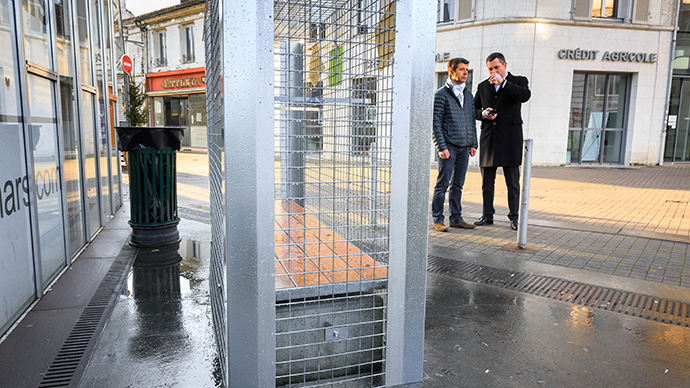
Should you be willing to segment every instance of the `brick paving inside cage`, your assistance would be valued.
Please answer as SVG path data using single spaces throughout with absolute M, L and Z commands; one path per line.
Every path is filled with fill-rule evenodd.
M 319 221 L 312 215 L 304 212 L 304 208 L 289 200 L 277 200 L 275 205 L 275 288 L 279 289 L 324 285 L 354 281 L 384 279 L 388 277 L 386 269 L 350 242 Z

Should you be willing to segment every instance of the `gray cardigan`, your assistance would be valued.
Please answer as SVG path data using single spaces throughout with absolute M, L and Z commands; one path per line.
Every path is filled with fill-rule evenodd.
M 433 139 L 438 151 L 442 151 L 448 148 L 447 143 L 460 147 L 470 147 L 477 148 L 478 144 L 473 97 L 468 87 L 464 89 L 464 97 L 463 106 L 462 108 L 459 101 L 452 91 L 453 84 L 448 80 L 445 85 L 436 92 L 434 98 L 433 127 Z

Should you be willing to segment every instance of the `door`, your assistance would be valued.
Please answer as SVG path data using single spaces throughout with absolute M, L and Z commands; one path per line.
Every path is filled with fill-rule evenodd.
M 674 78 L 672 83 L 671 98 L 671 102 L 667 124 L 666 144 L 665 151 L 664 160 L 668 162 L 674 162 L 685 163 L 690 162 L 690 79 L 686 78 Z
M 96 24 L 96 20 L 89 18 L 89 5 L 87 0 L 76 0 L 77 19 L 79 48 L 79 73 L 81 82 L 80 99 L 81 113 L 79 117 L 81 128 L 82 151 L 84 163 L 83 174 L 88 231 L 88 238 L 93 237 L 102 225 L 101 216 L 101 205 L 99 193 L 99 176 L 97 160 L 97 151 L 98 137 L 96 112 L 97 90 L 94 83 L 92 52 L 92 43 L 100 41 L 100 35 L 90 33 L 90 20 Z
M 48 0 L 23 0 L 22 14 L 23 34 L 32 38 L 24 40 L 26 57 L 28 106 L 36 189 L 41 271 L 41 280 L 44 285 L 48 284 L 66 264 L 66 257 L 63 197 L 61 184 L 63 168 L 61 163 L 60 136 L 58 131 L 57 88 L 58 75 L 54 70 L 53 53 L 51 49 L 47 11 L 49 7 Z
M 86 244 L 86 233 L 84 205 L 82 194 L 82 150 L 78 123 L 79 119 L 75 60 L 72 29 L 72 0 L 63 0 L 55 3 L 55 20 L 58 45 L 61 49 L 57 51 L 57 58 L 59 74 L 60 108 L 63 139 L 64 170 L 68 226 L 69 244 L 69 252 L 72 257 Z
M 188 99 L 186 98 L 164 97 L 165 123 L 166 126 L 174 126 L 185 127 L 184 136 L 181 146 L 191 147 L 191 137 L 189 132 L 188 119 Z
M 627 121 L 628 101 L 628 95 L 630 76 L 618 74 L 574 73 L 573 80 L 569 126 L 570 126 L 566 161 L 570 164 L 619 164 L 623 162 L 623 148 Z

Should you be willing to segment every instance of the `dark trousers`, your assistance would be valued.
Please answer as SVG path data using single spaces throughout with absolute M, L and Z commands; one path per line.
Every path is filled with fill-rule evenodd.
M 437 153 L 438 171 L 437 181 L 434 190 L 432 200 L 432 216 L 435 223 L 444 223 L 443 209 L 444 211 L 445 194 L 452 179 L 452 185 L 449 192 L 449 200 L 450 214 L 449 221 L 452 223 L 459 223 L 463 221 L 461 214 L 462 208 L 461 204 L 462 190 L 464 183 L 469 159 L 470 147 L 458 147 L 448 144 L 448 149 L 450 156 L 448 159 L 441 159 Z
M 508 193 L 509 219 L 517 221 L 518 217 L 520 189 L 519 182 L 520 166 L 504 166 L 502 167 Z M 494 205 L 493 206 L 495 187 L 495 182 L 497 167 L 481 167 L 482 181 L 483 211 L 484 216 L 493 216 L 495 212 Z

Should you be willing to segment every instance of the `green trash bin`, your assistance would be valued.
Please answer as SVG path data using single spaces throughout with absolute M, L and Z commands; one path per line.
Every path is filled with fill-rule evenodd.
M 117 127 L 119 149 L 128 153 L 129 164 L 130 216 L 129 224 L 132 228 L 131 244 L 142 247 L 158 247 L 178 243 L 180 239 L 177 227 L 179 220 L 177 210 L 176 163 L 176 151 L 180 149 L 184 128 L 176 127 Z

